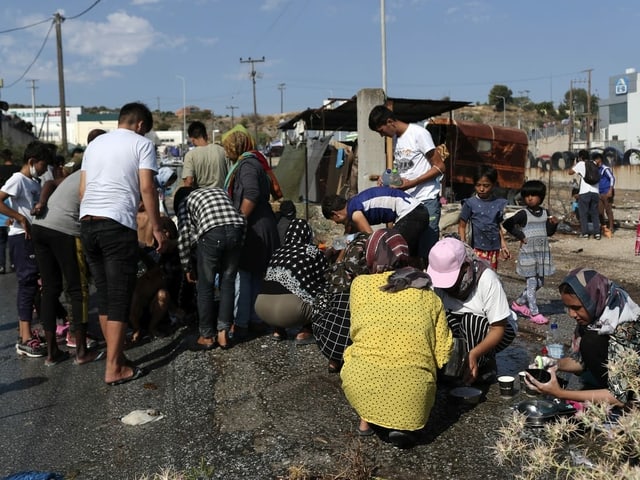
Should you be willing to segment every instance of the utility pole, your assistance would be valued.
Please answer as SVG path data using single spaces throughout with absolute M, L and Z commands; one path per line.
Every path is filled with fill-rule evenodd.
M 240 63 L 251 63 L 251 69 L 250 76 L 252 80 L 253 94 L 254 119 L 255 141 L 257 144 L 258 140 L 258 132 L 257 128 L 258 120 L 257 112 L 256 89 L 256 77 L 257 73 L 255 69 L 255 63 L 265 62 L 265 58 L 264 56 L 260 59 L 252 59 L 250 56 L 248 59 L 244 60 L 240 57 Z
M 588 69 L 584 71 L 588 73 L 588 78 L 587 85 L 588 83 L 587 94 L 587 103 L 586 126 L 586 145 L 587 151 L 590 147 L 591 135 L 590 133 L 592 124 L 591 117 L 591 73 L 593 69 Z
M 64 19 L 59 13 L 55 13 L 54 17 L 56 25 L 57 54 L 59 93 L 61 124 L 61 144 L 63 154 L 66 158 L 68 152 L 67 131 L 66 114 L 65 85 L 64 80 L 63 55 L 61 33 L 61 25 Z
M 281 114 L 283 114 L 283 93 L 285 89 L 286 85 L 285 83 L 280 83 L 279 85 L 278 83 L 278 88 L 280 91 L 280 106 Z
M 31 83 L 31 98 L 32 102 L 33 132 L 36 138 L 38 138 L 37 124 L 36 113 L 36 100 L 35 91 L 38 87 L 35 86 L 37 79 L 26 80 Z
M 569 121 L 568 144 L 568 151 L 572 152 L 573 134 L 573 130 L 574 126 L 573 121 L 573 80 L 570 81 L 569 102 Z
M 230 105 L 231 106 L 226 106 L 226 109 L 230 109 L 231 111 L 231 122 L 232 128 L 234 125 L 234 110 L 240 107 L 236 106 Z

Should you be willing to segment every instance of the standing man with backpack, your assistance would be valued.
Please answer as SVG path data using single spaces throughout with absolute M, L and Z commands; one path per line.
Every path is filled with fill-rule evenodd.
M 592 233 L 594 239 L 601 240 L 599 212 L 598 208 L 600 200 L 599 189 L 600 174 L 597 165 L 589 156 L 588 150 L 579 150 L 578 157 L 578 161 L 568 173 L 572 175 L 577 173 L 581 178 L 578 195 L 578 205 L 581 230 L 580 238 L 588 239 Z

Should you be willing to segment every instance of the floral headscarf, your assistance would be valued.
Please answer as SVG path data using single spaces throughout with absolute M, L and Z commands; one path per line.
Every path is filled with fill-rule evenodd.
M 592 269 L 579 268 L 570 272 L 564 279 L 559 288 L 566 284 L 570 287 L 593 319 L 588 328 L 596 331 L 602 335 L 611 335 L 617 326 L 622 323 L 638 321 L 640 316 L 640 307 L 629 297 L 628 293 L 608 278 Z
M 370 273 L 379 273 L 395 269 L 406 265 L 409 258 L 409 252 L 407 243 L 403 236 L 395 229 L 381 229 L 373 232 L 367 241 L 366 254 L 366 262 Z

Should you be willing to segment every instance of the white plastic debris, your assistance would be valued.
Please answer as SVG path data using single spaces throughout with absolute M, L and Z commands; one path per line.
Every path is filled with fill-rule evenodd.
M 159 410 L 155 409 L 139 409 L 131 412 L 125 416 L 121 418 L 121 422 L 128 425 L 140 425 L 160 420 L 164 418 L 164 416 Z

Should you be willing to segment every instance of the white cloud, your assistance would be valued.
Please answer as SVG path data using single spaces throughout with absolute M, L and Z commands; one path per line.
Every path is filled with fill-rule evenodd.
M 66 45 L 69 52 L 86 57 L 91 59 L 91 63 L 104 67 L 115 67 L 135 64 L 146 51 L 153 46 L 158 36 L 153 27 L 146 19 L 129 15 L 125 12 L 120 11 L 109 15 L 105 23 L 87 22 L 70 23 L 69 27 L 66 32 Z
M 283 5 L 290 2 L 292 0 L 265 0 L 260 9 L 264 11 L 270 11 L 277 10 Z
M 140 5 L 144 5 L 160 3 L 160 0 L 133 0 L 132 3 L 132 5 L 136 6 Z

